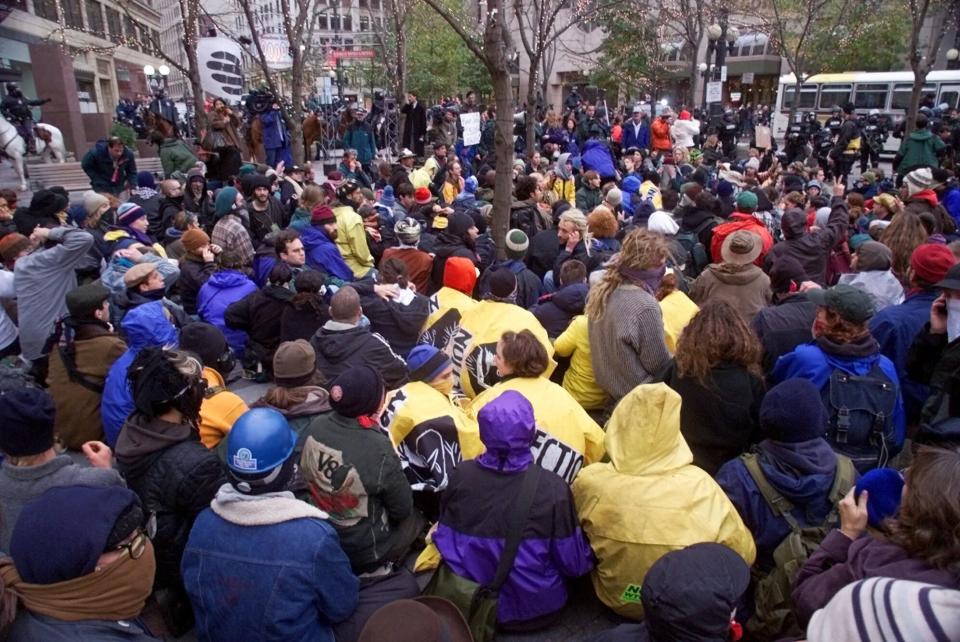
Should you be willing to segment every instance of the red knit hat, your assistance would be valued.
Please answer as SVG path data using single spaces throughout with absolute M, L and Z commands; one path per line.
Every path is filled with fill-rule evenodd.
M 331 222 L 336 220 L 336 217 L 332 209 L 326 205 L 319 205 L 312 210 L 311 215 L 311 224 L 322 224 Z
M 432 199 L 432 195 L 429 189 L 425 187 L 421 187 L 416 189 L 414 195 L 416 203 L 422 205 L 430 203 Z
M 453 257 L 448 258 L 444 266 L 443 281 L 444 286 L 457 290 L 469 296 L 473 292 L 477 279 L 477 274 L 475 265 L 470 259 L 463 257 Z
M 930 284 L 934 284 L 944 279 L 947 272 L 957 261 L 953 253 L 946 245 L 935 243 L 924 243 L 916 248 L 913 252 L 910 259 L 910 266 L 917 277 Z

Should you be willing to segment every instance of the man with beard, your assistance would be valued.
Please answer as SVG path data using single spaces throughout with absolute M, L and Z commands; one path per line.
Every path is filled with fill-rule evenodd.
M 248 209 L 250 216 L 250 232 L 255 245 L 259 245 L 268 234 L 277 232 L 288 223 L 288 216 L 280 202 L 273 197 L 271 192 L 272 182 L 269 177 L 257 175 L 252 179 L 253 193 L 248 202 Z
M 446 263 L 449 258 L 456 257 L 468 258 L 476 265 L 479 260 L 475 250 L 477 238 L 479 231 L 472 217 L 465 213 L 458 213 L 449 218 L 448 226 L 439 233 L 434 249 L 434 260 L 431 278 L 431 294 L 443 287 L 443 276 Z
M 187 212 L 195 215 L 201 227 L 209 234 L 214 224 L 213 215 L 213 199 L 207 188 L 207 184 L 201 169 L 196 168 L 189 171 L 187 175 L 187 184 L 184 195 L 183 208 Z
M 310 225 L 301 230 L 301 238 L 306 254 L 306 264 L 312 268 L 323 272 L 344 282 L 353 280 L 353 274 L 341 255 L 335 243 L 338 237 L 338 225 L 336 216 L 331 208 L 325 205 L 320 205 L 313 210 Z

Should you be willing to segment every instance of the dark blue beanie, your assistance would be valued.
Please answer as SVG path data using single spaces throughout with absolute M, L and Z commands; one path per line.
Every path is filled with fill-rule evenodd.
M 118 519 L 129 511 L 132 506 L 139 506 L 139 500 L 134 492 L 124 487 L 61 486 L 51 488 L 24 507 L 13 530 L 10 545 L 10 554 L 21 578 L 28 583 L 46 585 L 74 579 L 93 572 L 100 555 L 104 553 Z M 127 535 L 134 531 L 131 527 Z
M 904 484 L 903 475 L 898 471 L 891 468 L 880 468 L 869 471 L 863 475 L 857 483 L 855 493 L 858 497 L 863 490 L 868 491 L 867 505 L 868 509 L 868 522 L 871 527 L 879 528 L 885 519 L 896 515 L 900 506 Z
M 33 387 L 22 387 L 0 391 L 0 452 L 13 457 L 21 457 L 41 454 L 54 445 L 54 428 L 55 408 L 51 396 L 42 389 Z
M 71 206 L 67 211 L 67 215 L 68 221 L 72 223 L 78 227 L 82 228 L 87 217 L 88 213 L 83 204 L 77 204 Z
M 790 443 L 807 441 L 821 437 L 825 434 L 828 422 L 828 416 L 819 391 L 808 379 L 792 378 L 784 381 L 769 390 L 762 401 L 759 412 L 760 427 L 765 436 L 775 441 Z
M 156 189 L 155 177 L 152 172 L 144 170 L 137 173 L 137 178 L 138 186 L 144 188 Z

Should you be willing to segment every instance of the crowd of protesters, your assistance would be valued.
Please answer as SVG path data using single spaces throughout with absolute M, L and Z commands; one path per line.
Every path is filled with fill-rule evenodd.
M 60 188 L 39 190 L 24 204 L 9 190 L 0 191 L 0 454 L 0 635 L 12 640 L 142 640 L 193 635 L 200 640 L 486 640 L 496 631 L 526 632 L 549 627 L 567 607 L 572 584 L 587 582 L 618 625 L 594 640 L 960 640 L 960 192 L 942 146 L 926 135 L 906 138 L 893 175 L 871 166 L 854 180 L 851 150 L 863 134 L 851 104 L 824 158 L 811 148 L 788 162 L 769 138 L 767 110 L 705 114 L 639 104 L 613 120 L 577 97 L 542 117 L 533 154 L 495 159 L 492 110 L 485 111 L 480 145 L 464 147 L 453 105 L 431 114 L 410 94 L 398 160 L 347 148 L 339 168 L 320 176 L 306 166 L 241 164 L 228 176 L 196 162 L 161 179 L 135 169 L 132 152 L 116 140 L 101 141 L 85 163 L 93 188 L 74 200 Z M 497 169 L 514 175 L 506 237 L 495 238 L 492 203 Z M 234 148 L 228 107 L 223 114 L 212 148 Z M 238 395 L 261 383 L 258 400 Z

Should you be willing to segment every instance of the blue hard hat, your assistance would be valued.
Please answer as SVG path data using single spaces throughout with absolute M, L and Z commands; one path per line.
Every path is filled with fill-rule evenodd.
M 276 410 L 268 408 L 255 408 L 247 411 L 236 420 L 227 436 L 227 464 L 232 472 L 243 475 L 255 475 L 266 473 L 283 464 L 293 452 L 297 441 L 297 436 L 281 413 Z

